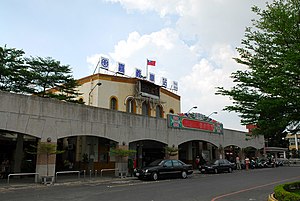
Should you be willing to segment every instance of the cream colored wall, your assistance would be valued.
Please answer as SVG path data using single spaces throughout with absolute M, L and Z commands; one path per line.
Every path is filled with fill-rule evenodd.
M 126 108 L 125 101 L 128 96 L 134 96 L 135 92 L 136 85 L 131 83 L 125 82 L 117 82 L 100 78 L 100 80 L 93 80 L 91 84 L 91 82 L 87 82 L 78 87 L 79 92 L 83 94 L 79 96 L 82 97 L 86 105 L 89 105 L 89 94 L 91 91 L 90 101 L 91 105 L 97 107 L 110 109 L 110 100 L 113 96 L 117 98 L 118 102 L 118 111 L 126 112 Z M 180 100 L 176 99 L 161 91 L 160 95 L 160 99 L 163 103 L 162 105 L 164 113 L 164 118 L 166 118 L 168 113 L 169 113 L 170 109 L 174 109 L 174 113 L 180 113 Z M 156 108 L 151 108 L 151 116 L 156 117 Z M 136 109 L 136 114 L 141 114 L 141 110 L 140 105 L 136 104 L 137 108 Z M 101 82 L 101 86 L 96 86 L 97 82 Z
M 166 118 L 166 114 L 169 114 L 170 109 L 173 109 L 175 114 L 180 113 L 180 100 L 174 98 L 167 95 L 163 93 L 160 94 L 161 98 L 160 96 L 162 102 L 166 102 L 163 105 L 164 114 L 164 118 Z

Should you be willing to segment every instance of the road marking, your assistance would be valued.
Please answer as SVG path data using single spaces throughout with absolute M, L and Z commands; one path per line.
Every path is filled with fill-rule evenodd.
M 296 177 L 291 178 L 278 181 L 273 182 L 266 184 L 262 185 L 249 188 L 241 190 L 226 194 L 221 195 L 216 197 L 211 200 L 211 201 L 215 201 L 221 198 L 227 197 L 233 195 L 241 193 L 252 190 L 259 188 L 260 188 L 272 185 L 279 183 L 285 182 L 290 180 L 294 180 L 300 178 L 300 176 Z

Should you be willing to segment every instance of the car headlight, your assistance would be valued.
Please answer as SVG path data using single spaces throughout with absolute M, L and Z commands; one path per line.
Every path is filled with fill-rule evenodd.
M 145 171 L 147 174 L 148 170 L 148 169 L 146 169 Z

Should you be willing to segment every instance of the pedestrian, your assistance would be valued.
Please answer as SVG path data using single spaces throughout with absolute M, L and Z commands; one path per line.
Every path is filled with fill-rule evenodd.
M 249 168 L 250 162 L 250 160 L 247 156 L 245 159 L 246 170 L 250 169 Z
M 241 164 L 239 156 L 236 156 L 236 164 L 237 170 L 241 170 Z
M 195 160 L 196 168 L 199 168 L 200 162 L 200 157 L 198 155 Z

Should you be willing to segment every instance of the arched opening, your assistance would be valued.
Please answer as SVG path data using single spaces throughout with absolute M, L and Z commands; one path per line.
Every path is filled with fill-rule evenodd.
M 136 113 L 136 104 L 134 98 L 128 98 L 126 102 L 126 112 L 131 113 Z
M 165 156 L 165 151 L 164 147 L 167 145 L 164 143 L 152 140 L 138 140 L 140 141 L 136 141 L 129 143 L 129 149 L 134 150 L 136 150 L 136 154 L 130 158 L 133 160 L 136 167 L 140 167 L 145 166 L 157 159 L 163 159 Z
M 86 170 L 86 171 L 90 170 L 95 171 L 93 170 L 107 169 L 111 169 L 115 168 L 115 162 L 114 158 L 110 156 L 110 150 L 116 147 L 116 142 L 109 139 L 100 137 L 92 136 L 71 136 L 73 137 L 60 138 L 57 142 L 57 150 L 65 150 L 64 153 L 60 154 L 56 156 L 56 171 Z
M 110 109 L 113 110 L 118 110 L 118 102 L 116 97 L 111 97 L 110 102 Z
M 0 130 L 0 165 L 1 163 L 0 176 L 6 179 L 9 173 L 18 172 L 35 172 L 36 166 L 36 157 L 37 159 L 36 150 L 38 138 L 28 135 L 22 133 L 18 133 L 10 131 Z
M 146 116 L 150 116 L 150 109 L 149 102 L 148 104 L 145 100 L 142 104 L 142 115 Z
M 218 152 L 218 147 L 211 143 L 206 141 L 196 140 L 192 140 L 194 141 L 189 141 L 181 144 L 178 146 L 179 150 L 179 159 L 188 164 L 192 164 L 194 168 L 197 168 L 196 159 L 198 157 L 200 157 L 201 161 L 201 163 L 203 163 L 217 159 L 219 159 Z
M 163 109 L 161 105 L 157 105 L 156 108 L 156 117 L 159 118 L 163 118 Z
M 170 114 L 174 114 L 174 110 L 172 109 L 170 109 L 169 112 Z

